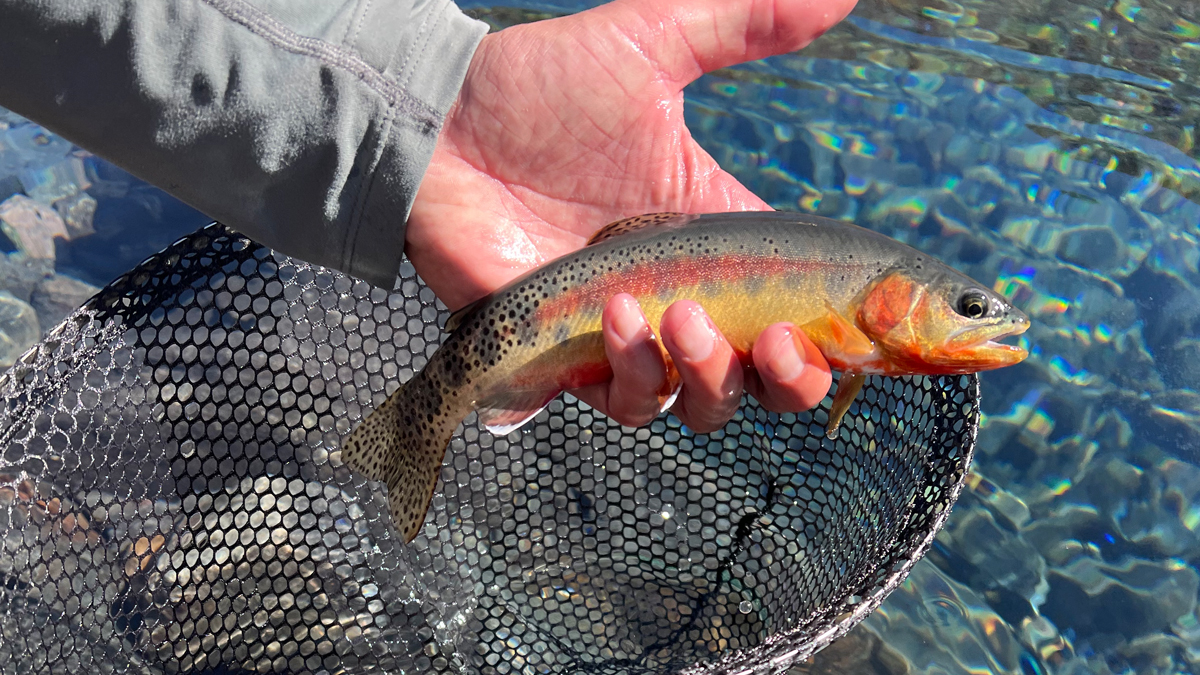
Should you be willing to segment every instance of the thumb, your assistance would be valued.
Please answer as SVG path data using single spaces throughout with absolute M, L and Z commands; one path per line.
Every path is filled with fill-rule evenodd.
M 857 0 L 619 0 L 602 8 L 611 13 L 615 26 L 657 65 L 662 75 L 681 89 L 702 74 L 724 67 L 797 50 L 807 45 L 849 14 Z

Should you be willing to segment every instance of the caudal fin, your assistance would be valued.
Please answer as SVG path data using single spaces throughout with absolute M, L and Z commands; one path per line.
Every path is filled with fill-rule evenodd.
M 442 395 L 421 373 L 394 393 L 362 422 L 342 445 L 342 460 L 371 480 L 385 481 L 388 488 L 389 506 L 394 526 L 408 543 L 416 537 L 423 522 L 435 489 L 446 449 L 457 427 L 467 412 Z

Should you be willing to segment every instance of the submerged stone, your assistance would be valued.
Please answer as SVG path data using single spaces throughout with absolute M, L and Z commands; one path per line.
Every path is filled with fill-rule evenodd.
M 31 258 L 18 252 L 5 255 L 0 253 L 0 288 L 7 291 L 24 302 L 29 302 L 33 290 L 41 281 L 54 274 L 53 262 L 41 259 Z
M 0 291 L 0 369 L 11 367 L 19 356 L 36 343 L 41 334 L 36 313 L 32 307 L 6 291 Z
M 878 610 L 865 620 L 859 629 L 875 632 L 889 649 L 900 654 L 904 660 L 904 668 L 874 671 L 914 673 L 1047 672 L 1039 654 L 1033 652 L 977 592 L 947 576 L 928 560 L 916 564 L 907 581 L 899 587 Z M 1068 648 L 1065 654 L 1056 654 L 1056 658 L 1072 658 Z
M 63 219 L 53 209 L 26 196 L 17 194 L 0 204 L 0 229 L 19 251 L 32 258 L 54 260 L 56 256 L 54 238 L 70 239 Z
M 909 665 L 904 656 L 882 641 L 878 634 L 863 626 L 858 626 L 845 636 L 814 656 L 810 662 L 799 665 L 788 671 L 789 675 L 843 675 L 849 673 L 864 675 L 904 675 L 910 672 Z
M 1160 358 L 1161 363 L 1160 368 L 1164 377 L 1169 385 L 1180 388 L 1193 387 L 1200 387 L 1200 340 L 1192 337 L 1183 337 L 1169 349 Z
M 1119 266 L 1123 261 L 1125 253 L 1125 246 L 1112 228 L 1100 226 L 1084 226 L 1065 231 L 1058 238 L 1057 254 L 1060 259 L 1083 266 L 1104 270 Z
M 94 233 L 93 219 L 97 206 L 97 201 L 87 193 L 81 192 L 54 202 L 54 207 L 64 221 L 68 234 L 71 239 L 89 235 Z
M 1084 555 L 1061 567 L 1052 568 L 1048 574 L 1050 589 L 1043 612 L 1062 629 L 1070 628 L 1080 637 L 1113 634 L 1130 639 L 1166 630 L 1172 623 L 1195 609 L 1200 578 L 1194 569 L 1173 561 L 1152 561 L 1129 557 L 1119 562 L 1111 562 Z
M 83 160 L 77 156 L 69 156 L 58 163 L 26 168 L 20 172 L 20 180 L 26 194 L 38 201 L 48 204 L 73 196 L 90 187 L 85 171 Z
M 56 275 L 40 282 L 31 295 L 30 303 L 38 314 L 43 330 L 49 330 L 96 293 L 99 288 L 65 275 Z

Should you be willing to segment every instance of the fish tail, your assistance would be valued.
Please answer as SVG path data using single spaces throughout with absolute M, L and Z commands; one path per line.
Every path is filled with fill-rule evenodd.
M 469 407 L 463 406 L 454 390 L 441 387 L 429 374 L 427 368 L 402 386 L 364 420 L 342 445 L 342 460 L 369 479 L 387 482 L 389 506 L 394 526 L 408 543 L 416 537 L 428 511 L 447 447 L 458 426 L 469 411 Z

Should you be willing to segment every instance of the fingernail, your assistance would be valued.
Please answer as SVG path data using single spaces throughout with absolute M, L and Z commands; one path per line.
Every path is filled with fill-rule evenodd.
M 648 325 L 636 301 L 630 298 L 625 301 L 624 311 L 617 312 L 613 320 L 613 327 L 618 336 L 627 346 L 644 340 L 648 332 Z
M 707 359 L 712 353 L 715 347 L 716 337 L 716 332 L 709 319 L 701 309 L 694 307 L 691 311 L 691 316 L 681 327 L 674 337 L 674 341 L 689 361 L 698 362 Z
M 796 337 L 791 331 L 787 331 L 784 338 L 779 341 L 767 362 L 767 368 L 771 376 L 778 381 L 784 383 L 792 381 L 802 373 L 806 365 L 804 360 L 799 351 Z

